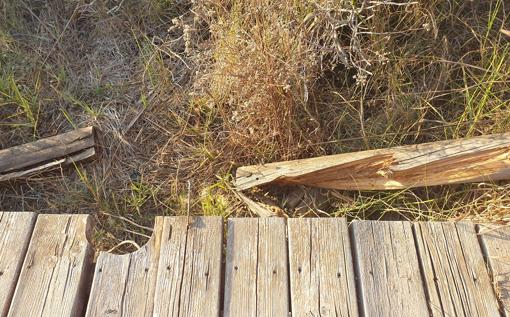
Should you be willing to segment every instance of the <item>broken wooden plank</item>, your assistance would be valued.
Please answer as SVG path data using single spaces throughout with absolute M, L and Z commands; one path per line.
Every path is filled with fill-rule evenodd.
M 354 240 L 354 255 L 358 273 L 361 301 L 365 316 L 429 316 L 429 312 L 425 292 L 420 273 L 418 256 L 416 251 L 411 224 L 407 222 L 398 222 L 356 221 L 351 224 Z
M 224 316 L 287 316 L 290 312 L 288 294 L 289 290 L 286 233 L 286 224 L 283 218 L 237 218 L 228 220 L 227 247 L 225 279 Z
M 87 239 L 87 233 L 90 229 L 90 217 L 86 215 L 39 215 L 36 222 L 9 311 L 8 316 L 78 316 L 83 313 L 84 303 L 88 293 L 87 286 L 92 266 L 92 249 Z
M 478 231 L 483 248 L 482 249 L 489 265 L 496 294 L 502 305 L 503 311 L 505 316 L 510 316 L 510 227 L 506 226 L 485 224 L 483 225 L 479 225 Z
M 6 316 L 7 314 L 24 258 L 29 243 L 36 217 L 36 213 L 24 212 L 0 212 L 0 316 Z
M 162 231 L 159 264 L 156 286 L 154 316 L 219 316 L 220 312 L 221 284 L 221 269 L 223 229 L 223 221 L 221 217 L 165 217 Z
M 504 133 L 464 139 L 444 141 L 351 153 L 342 154 L 261 165 L 247 166 L 238 168 L 236 172 L 236 187 L 241 190 L 270 183 L 281 184 L 299 184 L 327 188 L 346 190 L 376 190 L 399 189 L 415 187 L 468 182 L 501 180 L 510 178 L 510 133 Z
M 474 225 L 470 223 L 439 223 L 428 222 L 415 224 L 416 240 L 423 272 L 424 280 L 429 299 L 432 316 L 499 316 L 498 304 L 483 257 L 481 248 L 477 238 Z
M 128 254 L 119 255 L 101 252 L 97 260 L 93 281 L 87 308 L 86 316 L 105 316 L 110 315 L 115 316 L 136 317 L 153 316 L 154 300 L 154 294 L 158 269 L 161 239 L 161 233 L 163 229 L 163 221 L 162 217 L 157 217 L 155 223 L 152 237 L 144 246 L 135 252 Z
M 301 218 L 299 219 L 288 219 L 288 232 L 291 296 L 291 307 L 293 316 L 358 316 L 358 308 L 356 296 L 355 281 L 351 251 L 346 220 L 342 218 Z
M 42 139 L 34 142 L 0 150 L 0 181 L 4 181 L 33 174 L 62 164 L 69 164 L 95 156 L 95 137 L 93 127 L 86 127 L 62 134 Z

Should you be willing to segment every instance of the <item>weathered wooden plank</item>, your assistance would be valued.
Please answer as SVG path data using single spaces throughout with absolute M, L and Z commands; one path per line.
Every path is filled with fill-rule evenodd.
M 166 217 L 163 225 L 159 266 L 156 285 L 155 304 L 154 316 L 219 316 L 220 312 L 221 261 L 222 251 L 222 231 L 223 223 L 221 217 Z
M 289 303 L 288 258 L 287 254 L 286 223 L 284 218 L 258 218 L 258 245 L 257 268 L 257 316 L 287 316 L 290 310 Z
M 498 305 L 483 258 L 482 251 L 477 238 L 474 225 L 470 223 L 441 223 L 428 222 L 415 224 L 416 239 L 431 310 L 432 316 L 499 316 Z
M 285 220 L 280 218 L 238 218 L 229 220 L 228 224 L 224 306 L 225 316 L 287 316 L 289 312 L 289 301 L 288 294 L 289 290 L 286 234 Z
M 350 243 L 346 221 L 344 218 L 326 218 L 320 219 L 302 218 L 300 219 L 288 219 L 289 260 L 290 264 L 291 308 L 293 316 L 358 316 L 358 308 L 356 296 L 355 282 Z
M 261 165 L 239 167 L 236 172 L 236 187 L 241 190 L 270 183 L 281 184 L 299 184 L 320 187 L 347 190 L 375 190 L 400 189 L 414 187 L 468 182 L 510 179 L 510 160 L 506 157 L 510 147 L 510 133 L 503 133 L 456 140 L 452 140 L 350 153 L 283 162 L 278 162 Z
M 162 233 L 162 241 L 160 249 L 160 257 L 158 269 L 155 299 L 156 304 L 154 314 L 154 316 L 179 316 L 180 294 L 186 254 L 186 245 L 189 217 L 165 217 Z
M 13 298 L 8 316 L 79 316 L 83 311 L 84 301 L 88 293 L 87 286 L 92 264 L 92 249 L 87 240 L 87 233 L 90 228 L 90 219 L 88 215 L 39 215 L 37 219 Z
M 160 250 L 161 234 L 163 227 L 163 219 L 158 217 L 155 222 L 153 234 L 150 240 L 141 248 L 135 252 L 129 254 L 119 255 L 103 252 L 98 256 L 87 309 L 86 316 L 109 316 L 140 317 L 153 315 L 154 301 L 154 295 Z
M 24 212 L 0 212 L 0 316 L 6 316 L 9 308 L 12 297 L 28 246 L 32 232 L 36 217 L 36 213 Z
M 497 225 L 480 225 L 478 230 L 485 255 L 491 271 L 496 294 L 502 304 L 502 306 L 505 316 L 510 316 L 510 227 Z
M 227 247 L 225 277 L 225 287 L 224 310 L 225 316 L 238 316 L 243 313 L 247 316 L 256 316 L 257 294 L 256 286 L 257 284 L 257 257 L 258 227 L 256 219 L 245 219 L 228 220 L 227 237 Z
M 415 246 L 411 224 L 407 222 L 398 222 L 354 221 L 352 226 L 356 264 L 359 275 L 359 284 L 365 316 L 430 316 L 419 267 L 419 262 Z
M 86 127 L 62 134 L 42 139 L 34 142 L 0 150 L 0 181 L 4 181 L 15 178 L 25 176 L 62 164 L 67 164 L 89 158 L 95 155 L 95 139 L 93 127 Z

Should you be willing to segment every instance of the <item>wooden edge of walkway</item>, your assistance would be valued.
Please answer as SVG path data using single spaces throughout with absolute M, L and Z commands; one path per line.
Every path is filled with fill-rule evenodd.
M 156 217 L 152 238 L 138 251 L 123 256 L 101 252 L 96 263 L 92 263 L 93 248 L 86 238 L 92 222 L 89 215 L 46 215 L 0 212 L 0 316 L 175 316 L 226 316 L 293 315 L 392 316 L 396 315 L 419 316 L 482 316 L 509 315 L 510 231 L 507 227 L 482 226 L 469 223 L 424 223 L 369 221 L 354 221 L 349 226 L 344 218 L 234 218 L 227 220 L 225 237 L 223 219 L 219 217 Z

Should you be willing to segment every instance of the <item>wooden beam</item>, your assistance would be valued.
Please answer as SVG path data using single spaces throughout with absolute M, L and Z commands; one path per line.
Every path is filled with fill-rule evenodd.
M 351 153 L 342 154 L 261 165 L 246 166 L 238 168 L 236 172 L 236 187 L 240 190 L 271 183 L 278 184 L 299 184 L 318 187 L 346 190 L 385 190 L 458 183 L 510 179 L 510 133 L 504 133 L 464 139 L 444 141 Z
M 86 127 L 62 134 L 46 138 L 33 142 L 1 150 L 0 151 L 0 181 L 4 181 L 30 175 L 59 165 L 68 164 L 95 156 L 95 145 L 96 141 L 93 127 Z

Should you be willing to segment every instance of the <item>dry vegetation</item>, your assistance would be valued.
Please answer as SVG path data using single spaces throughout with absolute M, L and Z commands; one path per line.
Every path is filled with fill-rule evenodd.
M 96 125 L 102 132 L 101 157 L 93 163 L 0 185 L 1 209 L 49 212 L 91 212 L 97 219 L 96 244 L 107 249 L 126 239 L 137 240 L 147 238 L 155 215 L 189 214 L 249 215 L 231 189 L 231 174 L 236 166 L 507 131 L 510 127 L 510 60 L 509 12 L 510 4 L 507 0 L 475 1 L 420 1 L 246 0 L 242 1 L 98 0 L 56 1 L 0 0 L 0 149 L 87 125 Z M 466 185 L 384 192 L 339 192 L 312 190 L 284 190 L 264 189 L 252 195 L 288 215 L 317 214 L 363 218 L 402 217 L 415 220 L 472 218 L 485 221 L 506 221 L 510 199 L 510 185 L 501 183 Z

